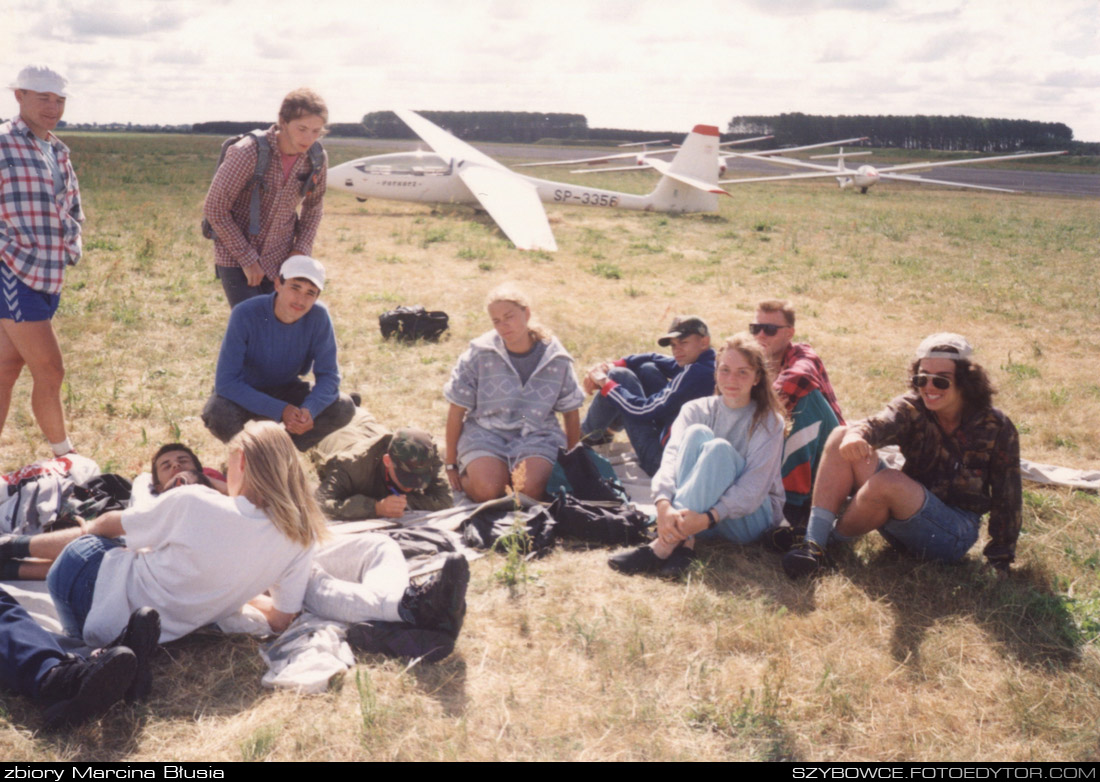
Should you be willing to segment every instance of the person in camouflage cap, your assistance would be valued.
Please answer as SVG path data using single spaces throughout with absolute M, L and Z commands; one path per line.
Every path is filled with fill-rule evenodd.
M 994 390 L 984 369 L 970 359 L 974 350 L 964 336 L 940 332 L 923 340 L 910 367 L 911 391 L 893 400 L 881 413 L 851 425 L 838 427 L 830 435 L 814 486 L 809 523 L 804 543 L 785 554 L 782 565 L 790 578 L 815 574 L 822 564 L 824 548 L 830 538 L 845 540 L 876 530 L 895 548 L 922 558 L 949 562 L 962 559 L 978 538 L 982 515 L 988 513 L 989 540 L 983 552 L 990 565 L 1004 575 L 1013 561 L 1021 524 L 1022 498 L 1018 432 L 1008 417 L 990 404 Z M 900 470 L 890 469 L 874 453 L 878 447 L 897 444 L 906 462 Z M 850 494 L 851 500 L 839 521 L 836 515 Z
M 312 453 L 320 481 L 317 497 L 326 515 L 337 520 L 356 520 L 374 518 L 399 518 L 409 510 L 433 511 L 453 507 L 453 496 L 436 446 L 428 434 L 420 429 L 403 428 L 393 432 L 380 425 L 367 410 L 358 407 L 352 422 L 323 439 Z

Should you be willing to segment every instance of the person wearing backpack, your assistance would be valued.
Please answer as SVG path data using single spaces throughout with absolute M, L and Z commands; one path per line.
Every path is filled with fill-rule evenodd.
M 329 115 L 324 100 L 310 89 L 302 88 L 289 93 L 282 102 L 277 123 L 264 131 L 256 130 L 223 147 L 223 159 L 219 164 L 204 203 L 204 234 L 214 240 L 216 272 L 231 308 L 250 297 L 272 293 L 282 262 L 292 255 L 309 255 L 322 218 L 328 158 L 319 142 Z

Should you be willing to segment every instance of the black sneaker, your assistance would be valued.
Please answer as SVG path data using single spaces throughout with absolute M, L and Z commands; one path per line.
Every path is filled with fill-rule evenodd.
M 44 722 L 46 730 L 79 724 L 108 710 L 110 706 L 122 699 L 134 678 L 138 662 L 134 652 L 127 648 L 119 646 L 105 651 L 89 660 L 73 657 L 62 661 L 47 672 L 39 687 L 38 698 L 45 705 Z
M 694 549 L 681 545 L 673 551 L 667 559 L 663 560 L 657 572 L 660 577 L 670 579 L 676 579 L 682 576 L 698 558 Z
M 454 639 L 458 637 L 466 611 L 466 593 L 470 576 L 469 565 L 465 557 L 457 553 L 449 553 L 440 572 L 424 583 L 407 587 L 397 610 L 402 619 L 418 628 L 442 631 Z
M 611 568 L 619 572 L 629 575 L 644 573 L 656 572 L 664 563 L 654 552 L 651 546 L 645 545 L 636 548 L 621 552 L 609 557 L 608 563 Z
M 799 530 L 789 525 L 785 524 L 781 526 L 773 528 L 764 538 L 769 547 L 780 553 L 786 553 L 802 543 L 805 533 L 805 529 Z
M 158 611 L 150 607 L 141 607 L 131 615 L 126 630 L 114 641 L 105 648 L 125 647 L 132 650 L 137 660 L 137 666 L 134 678 L 125 695 L 126 702 L 130 703 L 147 700 L 152 688 L 152 673 L 150 667 L 151 659 L 158 646 L 161 627 Z
M 350 646 L 359 651 L 403 658 L 420 658 L 427 663 L 434 663 L 442 660 L 451 654 L 454 648 L 455 640 L 449 633 L 439 630 L 418 628 L 404 622 L 396 622 L 369 621 L 355 623 L 349 626 L 346 637 Z
M 608 429 L 596 430 L 582 437 L 582 442 L 588 446 L 606 445 L 612 443 L 615 437 L 615 432 Z
M 826 557 L 825 553 L 819 545 L 809 539 L 804 541 L 786 553 L 781 560 L 783 568 L 789 578 L 796 580 L 804 577 L 816 575 L 824 566 Z

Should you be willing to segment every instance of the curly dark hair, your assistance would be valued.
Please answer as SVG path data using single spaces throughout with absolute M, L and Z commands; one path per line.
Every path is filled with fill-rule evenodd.
M 984 410 L 992 406 L 992 398 L 996 391 L 986 371 L 978 364 L 966 359 L 956 359 L 955 364 L 955 382 L 963 398 L 964 405 L 968 411 Z M 920 358 L 913 361 L 910 367 L 910 375 L 914 376 L 920 373 Z M 935 346 L 933 350 L 945 352 L 957 352 L 954 348 L 947 346 Z

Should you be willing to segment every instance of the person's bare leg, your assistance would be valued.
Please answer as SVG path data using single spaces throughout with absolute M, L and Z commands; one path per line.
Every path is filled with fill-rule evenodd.
M 868 481 L 878 468 L 877 460 L 873 458 L 854 463 L 847 460 L 840 454 L 840 445 L 848 429 L 842 426 L 837 426 L 827 439 L 825 448 L 814 483 L 811 506 L 823 508 L 835 514 L 838 513 L 845 500 Z
M 38 534 L 31 537 L 29 551 L 32 558 L 52 561 L 56 559 L 67 545 L 86 533 L 79 527 L 71 527 L 51 532 Z
M 898 470 L 884 469 L 873 474 L 857 491 L 846 511 L 837 524 L 836 532 L 848 537 L 865 534 L 879 528 L 892 519 L 908 519 L 920 510 L 925 500 L 925 491 L 922 485 Z
M 44 580 L 53 563 L 52 562 L 22 562 L 19 566 L 18 576 L 19 580 Z
M 524 471 L 524 480 L 522 485 L 513 487 L 518 491 L 536 500 L 542 499 L 553 468 L 551 463 L 541 457 L 531 457 L 521 461 L 521 466 Z
M 22 371 L 24 362 L 15 346 L 7 336 L 4 330 L 0 327 L 0 432 L 2 432 L 10 407 L 14 385 Z M 0 320 L 0 324 L 11 320 Z
M 33 413 L 42 431 L 49 443 L 60 443 L 67 438 L 61 399 L 61 389 L 64 376 L 64 366 L 59 344 L 50 321 L 26 322 L 17 323 L 9 319 L 0 319 L 0 329 L 31 372 L 33 383 L 31 400 Z
M 463 491 L 473 502 L 482 502 L 503 497 L 510 478 L 506 463 L 493 457 L 486 456 L 475 459 L 467 467 L 465 472 L 461 477 Z

